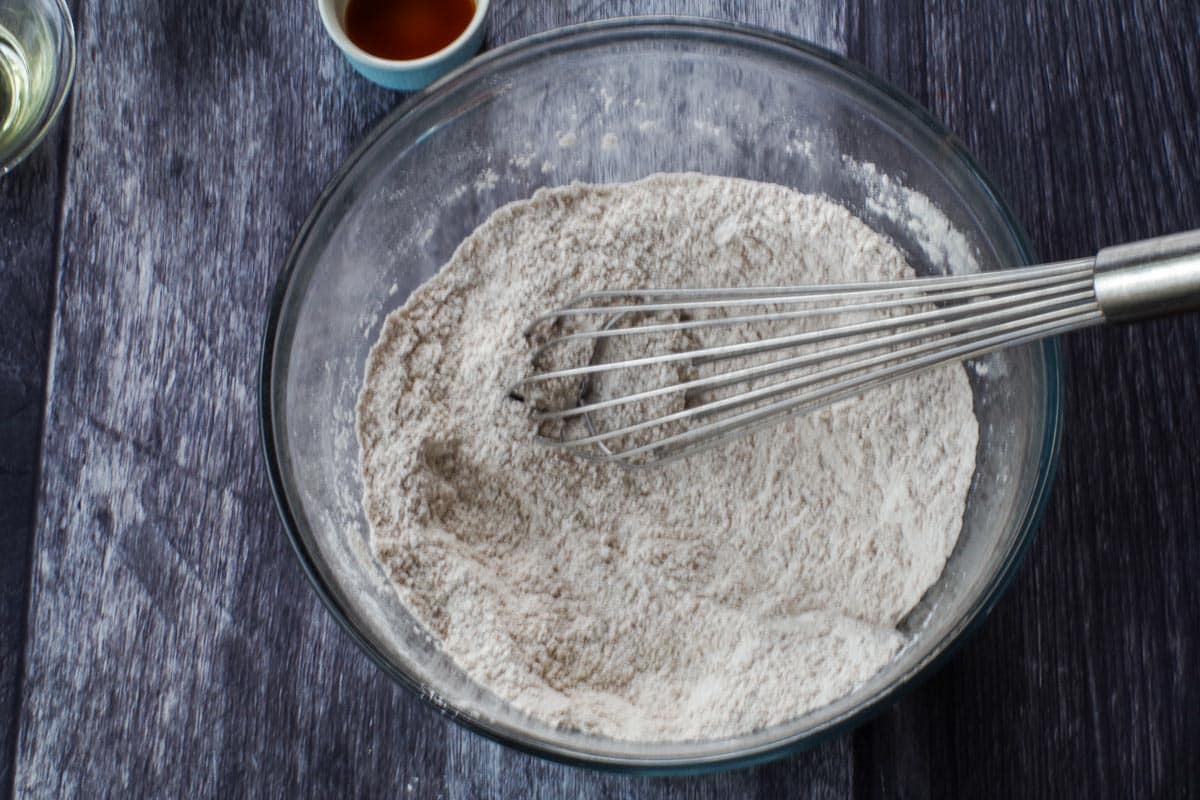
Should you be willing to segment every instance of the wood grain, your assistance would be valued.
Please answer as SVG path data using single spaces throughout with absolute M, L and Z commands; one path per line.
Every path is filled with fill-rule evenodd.
M 1200 651 L 1200 596 L 1191 577 L 1200 565 L 1197 443 L 1200 439 L 1200 320 L 1194 317 L 1076 335 L 1065 343 L 1068 372 L 1062 464 L 1045 522 L 1022 571 L 974 642 L 928 685 L 855 737 L 856 783 L 872 796 L 1200 797 Z M 1184 2 L 995 4 L 983 10 L 973 3 L 931 0 L 917 13 L 885 3 L 868 3 L 851 23 L 850 53 L 916 96 L 963 138 L 1026 224 L 1037 250 L 1048 260 L 1087 254 L 1104 245 L 1200 226 L 1200 6 Z
M 1200 644 L 1198 501 L 1200 323 L 1187 319 L 1084 335 L 1072 341 L 1063 465 L 1047 519 L 1019 578 L 976 637 L 947 668 L 868 727 L 808 753 L 752 770 L 673 781 L 602 775 L 535 760 L 458 729 L 383 677 L 338 629 L 304 581 L 277 523 L 256 448 L 255 367 L 267 295 L 292 235 L 331 173 L 377 119 L 400 99 L 352 75 L 307 4 L 221 0 L 82 0 L 77 10 L 80 62 L 70 125 L 0 192 L 0 491 L 28 494 L 37 465 L 41 383 L 48 342 L 50 373 L 27 625 L 20 625 L 27 549 L 16 504 L 0 523 L 0 716 L 12 699 L 24 640 L 13 786 L 21 797 L 161 796 L 648 797 L 1200 796 Z M 569 22 L 632 13 L 693 13 L 782 29 L 848 53 L 917 97 L 966 141 L 997 181 L 1045 257 L 1076 255 L 1118 240 L 1200 225 L 1200 10 L 1188 2 L 978 4 L 947 0 L 816 2 L 492 0 L 490 45 Z
M 50 315 L 57 258 L 59 197 L 62 185 L 64 129 L 61 123 L 15 171 L 0 180 L 0 792 L 11 788 L 25 635 L 30 561 L 35 519 L 35 504 Z

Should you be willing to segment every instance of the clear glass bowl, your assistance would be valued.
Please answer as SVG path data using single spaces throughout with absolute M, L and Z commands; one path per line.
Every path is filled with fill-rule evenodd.
M 45 136 L 64 105 L 73 79 L 75 60 L 74 30 L 70 12 L 64 0 L 0 0 L 0 176 L 6 174 L 31 153 Z
M 563 761 L 638 772 L 698 771 L 778 757 L 849 728 L 882 708 L 934 667 L 979 622 L 1006 586 L 1039 520 L 1056 460 L 1060 424 L 1058 352 L 1053 341 L 996 355 L 972 375 L 982 438 L 960 540 L 943 575 L 905 622 L 913 642 L 887 667 L 848 696 L 787 723 L 735 737 L 704 741 L 633 743 L 556 729 L 523 715 L 469 679 L 435 647 L 396 598 L 367 547 L 368 529 L 361 510 L 353 411 L 366 357 L 385 315 L 444 264 L 460 241 L 500 205 L 552 184 L 633 180 L 658 171 L 694 171 L 769 181 L 832 197 L 896 240 L 922 274 L 951 268 L 919 218 L 904 218 L 914 204 L 879 202 L 878 181 L 920 192 L 960 231 L 980 268 L 988 270 L 1031 262 L 1031 252 L 1011 214 L 956 140 L 910 100 L 835 54 L 778 35 L 705 21 L 645 18 L 589 24 L 539 35 L 485 55 L 416 96 L 379 126 L 334 178 L 295 240 L 270 309 L 262 363 L 261 411 L 265 456 L 283 520 L 305 570 L 334 616 L 384 670 L 460 723 L 511 746 Z

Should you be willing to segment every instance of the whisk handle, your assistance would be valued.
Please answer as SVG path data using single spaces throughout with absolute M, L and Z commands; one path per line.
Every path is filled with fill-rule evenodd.
M 1200 310 L 1200 229 L 1106 248 L 1097 253 L 1095 261 L 1094 291 L 1097 302 L 1106 320 L 1111 322 L 1130 321 L 1189 311 Z

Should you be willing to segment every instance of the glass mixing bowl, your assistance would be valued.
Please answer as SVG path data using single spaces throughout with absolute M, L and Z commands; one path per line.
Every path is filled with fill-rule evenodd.
M 936 666 L 990 609 L 1009 581 L 1038 522 L 1056 461 L 1060 423 L 1058 352 L 1053 341 L 990 356 L 971 370 L 981 437 L 961 537 L 943 575 L 903 624 L 912 641 L 890 665 L 842 699 L 784 724 L 730 738 L 636 744 L 551 727 L 521 713 L 472 681 L 438 650 L 396 597 L 367 546 L 368 528 L 361 510 L 354 409 L 366 357 L 384 317 L 447 261 L 455 247 L 497 207 L 553 184 L 634 180 L 658 171 L 695 171 L 777 183 L 836 199 L 896 241 L 921 274 L 1012 266 L 1032 261 L 1022 233 L 992 187 L 956 141 L 912 101 L 835 54 L 778 35 L 707 21 L 643 18 L 589 24 L 540 35 L 488 53 L 410 100 L 376 129 L 334 178 L 295 240 L 271 305 L 262 358 L 261 415 L 267 464 L 284 524 L 307 574 L 332 613 L 379 667 L 460 723 L 511 746 L 562 761 L 641 772 L 696 771 L 763 760 L 811 745 L 867 718 Z

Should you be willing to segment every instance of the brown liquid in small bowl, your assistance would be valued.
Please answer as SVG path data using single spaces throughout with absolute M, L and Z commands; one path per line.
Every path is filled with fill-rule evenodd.
M 354 44 L 372 55 L 389 60 L 412 60 L 431 55 L 449 45 L 466 30 L 477 10 L 473 0 L 350 0 L 346 9 L 344 23 L 347 35 Z

